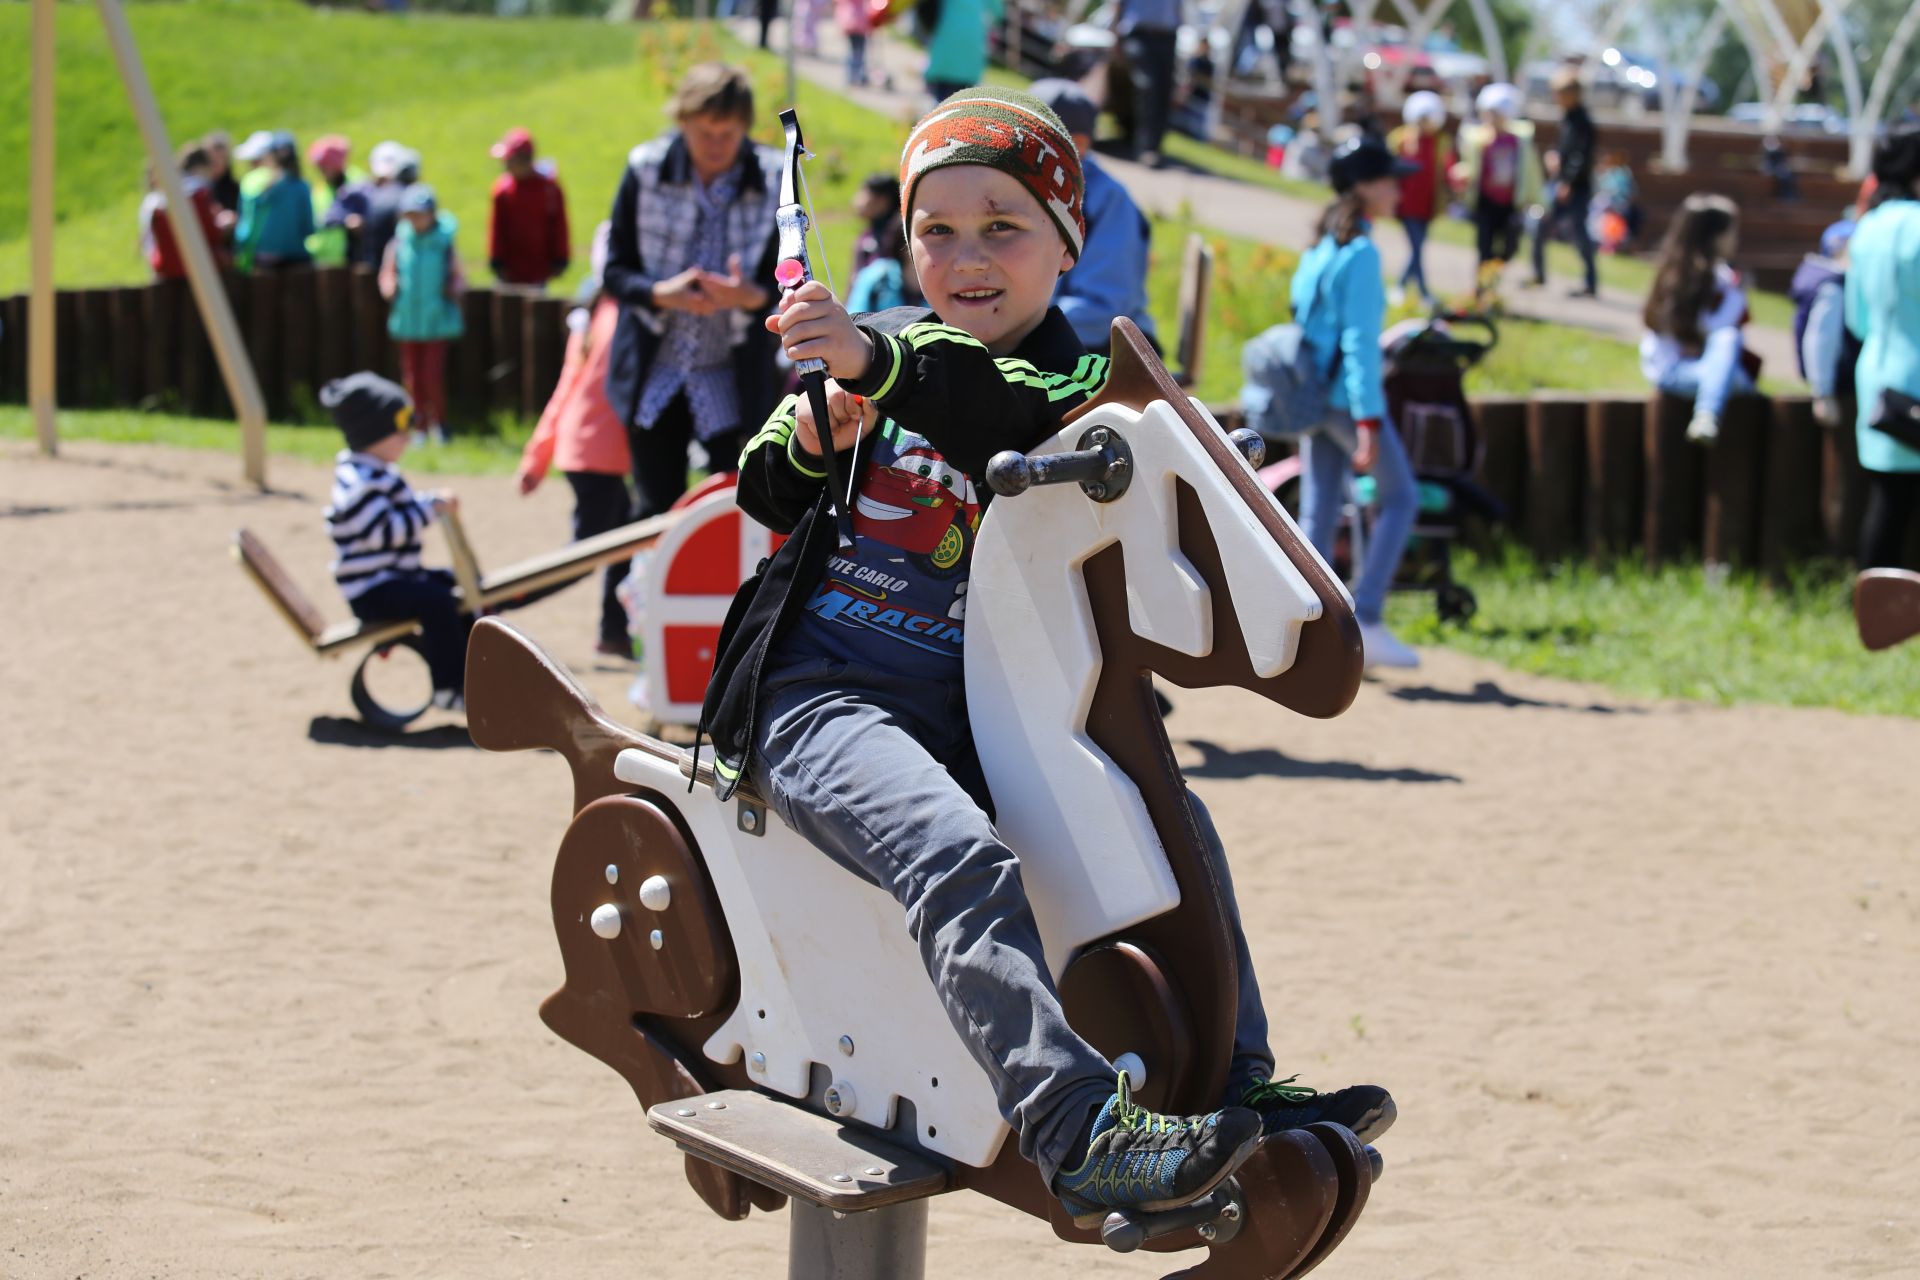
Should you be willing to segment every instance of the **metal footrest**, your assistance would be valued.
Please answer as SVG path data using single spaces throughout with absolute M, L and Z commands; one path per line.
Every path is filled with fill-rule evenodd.
M 726 1090 L 656 1105 L 646 1113 L 649 1127 L 672 1138 L 681 1149 L 796 1199 L 840 1213 L 854 1213 L 932 1196 L 950 1189 L 949 1169 L 935 1160 L 768 1095 L 750 1090 Z

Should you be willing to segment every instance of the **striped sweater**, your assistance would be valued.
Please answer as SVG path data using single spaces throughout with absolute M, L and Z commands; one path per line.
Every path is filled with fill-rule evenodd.
M 330 503 L 324 514 L 337 553 L 330 567 L 344 596 L 350 601 L 386 581 L 420 568 L 422 532 L 435 517 L 435 505 L 416 496 L 398 470 L 370 454 L 344 450 L 337 455 Z

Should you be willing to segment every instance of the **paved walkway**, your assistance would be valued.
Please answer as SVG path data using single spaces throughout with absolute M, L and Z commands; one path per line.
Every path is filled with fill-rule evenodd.
M 1184 208 L 1196 222 L 1228 234 L 1301 251 L 1313 242 L 1322 206 L 1264 187 L 1176 164 L 1156 170 L 1102 153 L 1099 163 L 1124 184 L 1146 212 L 1177 218 Z M 818 23 L 819 54 L 797 58 L 798 76 L 884 114 L 910 121 L 931 104 L 922 81 L 923 54 L 904 38 L 889 35 L 869 44 L 871 78 L 891 77 L 891 84 L 849 89 L 844 80 L 844 37 L 829 19 Z M 1594 300 L 1566 296 L 1576 281 L 1556 278 L 1541 290 L 1520 289 L 1516 282 L 1530 269 L 1516 266 L 1509 274 L 1505 308 L 1510 314 L 1581 328 L 1635 345 L 1642 335 L 1642 295 L 1606 285 Z M 1471 247 L 1428 241 L 1425 265 L 1430 284 L 1441 294 L 1465 295 L 1473 288 L 1477 258 Z M 1796 368 L 1790 332 L 1750 324 L 1746 343 L 1763 358 L 1770 373 L 1780 377 Z M 1404 240 L 1391 233 L 1381 239 L 1382 252 L 1395 275 L 1404 261 Z M 733 30 L 747 43 L 757 40 L 757 23 L 739 20 Z M 785 19 L 773 28 L 773 48 L 785 50 Z

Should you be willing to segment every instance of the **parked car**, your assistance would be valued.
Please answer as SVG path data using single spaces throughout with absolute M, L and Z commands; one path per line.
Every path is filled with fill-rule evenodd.
M 1838 134 L 1847 132 L 1850 126 L 1848 118 L 1825 104 L 1801 103 L 1791 105 L 1781 117 L 1778 127 L 1783 131 Z M 1769 104 L 1757 102 L 1745 102 L 1734 105 L 1727 113 L 1727 120 L 1763 128 L 1768 124 L 1771 109 Z
M 1666 69 L 1658 59 L 1616 47 L 1608 47 L 1601 53 L 1593 84 L 1593 96 L 1602 105 L 1618 105 L 1635 99 L 1648 110 L 1659 110 L 1661 106 L 1662 79 L 1669 79 L 1675 92 L 1683 92 L 1690 82 L 1679 72 Z M 1720 101 L 1718 87 L 1710 80 L 1702 79 L 1695 95 L 1695 110 L 1712 111 Z

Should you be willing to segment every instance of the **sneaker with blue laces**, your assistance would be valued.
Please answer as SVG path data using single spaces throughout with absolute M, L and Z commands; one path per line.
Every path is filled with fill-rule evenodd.
M 1119 1072 L 1115 1092 L 1094 1117 L 1086 1160 L 1075 1170 L 1057 1173 L 1053 1188 L 1079 1227 L 1098 1226 L 1113 1209 L 1149 1213 L 1180 1207 L 1206 1196 L 1251 1155 L 1261 1136 L 1261 1119 L 1249 1110 L 1232 1106 L 1203 1116 L 1171 1116 L 1150 1112 L 1131 1101 L 1129 1075 Z
M 1256 1080 L 1242 1093 L 1237 1105 L 1260 1114 L 1263 1135 L 1300 1128 L 1322 1121 L 1337 1123 L 1350 1130 L 1362 1143 L 1370 1143 L 1385 1133 L 1398 1117 L 1394 1101 L 1385 1089 L 1371 1084 L 1354 1085 L 1326 1094 L 1296 1083 L 1297 1075 L 1280 1081 Z

